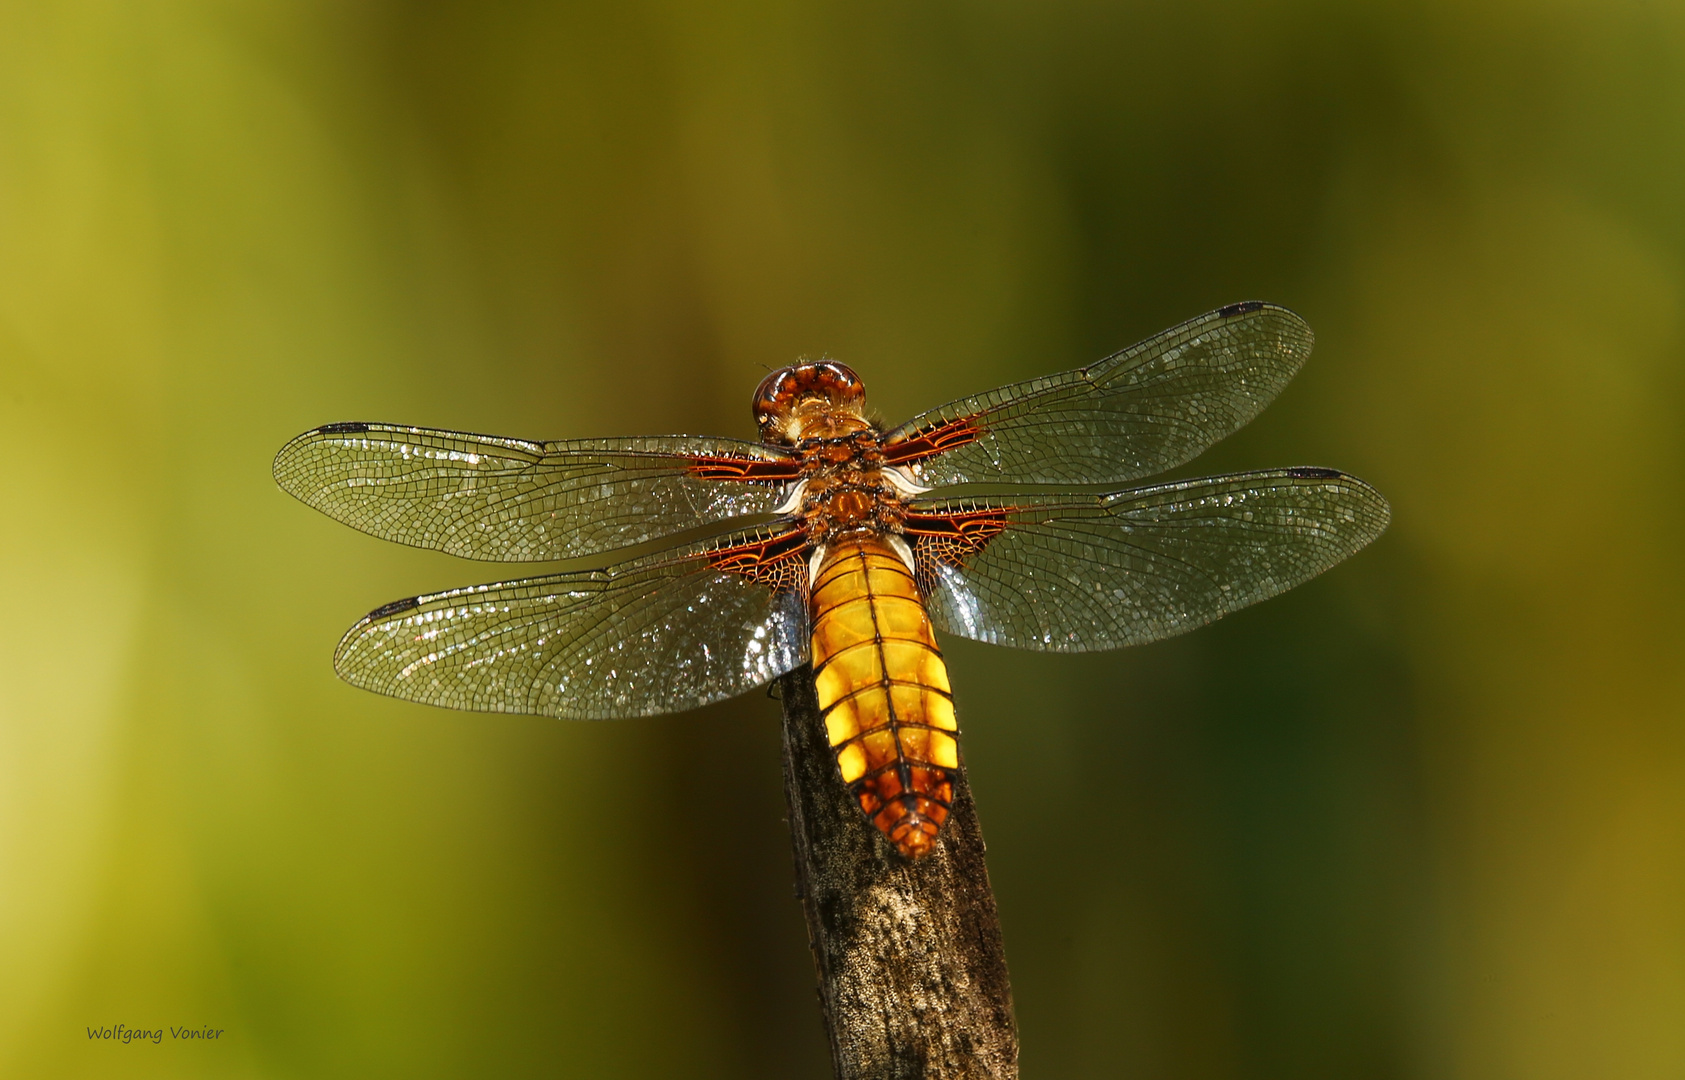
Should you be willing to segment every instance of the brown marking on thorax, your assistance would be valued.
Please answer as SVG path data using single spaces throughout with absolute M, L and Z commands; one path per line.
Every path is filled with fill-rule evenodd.
M 806 483 L 800 511 L 811 543 L 818 547 L 854 535 L 900 533 L 907 512 L 899 491 L 885 475 L 878 431 L 866 428 L 837 439 L 804 440 L 798 447 L 802 463 L 802 478 Z

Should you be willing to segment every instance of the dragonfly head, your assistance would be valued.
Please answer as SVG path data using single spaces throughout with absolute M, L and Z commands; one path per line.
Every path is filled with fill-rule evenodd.
M 752 409 L 763 442 L 776 445 L 796 445 L 803 437 L 840 435 L 864 428 L 865 395 L 862 381 L 849 367 L 833 361 L 805 361 L 768 374 L 755 391 Z

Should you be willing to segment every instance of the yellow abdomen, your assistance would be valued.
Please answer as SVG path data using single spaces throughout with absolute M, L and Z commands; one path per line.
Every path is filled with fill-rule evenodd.
M 818 699 L 843 779 L 870 819 L 907 858 L 929 854 L 952 803 L 952 770 L 958 770 L 957 730 L 946 669 L 911 571 L 885 539 L 868 535 L 831 544 L 814 576 L 811 593 L 812 655 Z

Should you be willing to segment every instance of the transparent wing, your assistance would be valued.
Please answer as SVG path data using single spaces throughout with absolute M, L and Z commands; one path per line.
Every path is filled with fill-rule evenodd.
M 274 462 L 274 475 L 282 489 L 337 520 L 383 539 L 481 560 L 532 561 L 569 559 L 655 539 L 733 517 L 768 513 L 780 502 L 780 492 L 799 470 L 786 455 L 758 444 L 721 439 L 681 437 L 632 438 L 541 443 L 463 433 L 381 424 L 334 424 L 300 435 L 281 449 Z
M 1190 630 L 1306 581 L 1361 549 L 1385 529 L 1391 512 L 1385 500 L 1364 482 L 1334 470 L 1299 468 L 1220 476 L 1098 495 L 1055 495 L 916 502 L 906 524 L 933 624 L 951 633 L 991 643 L 1047 651 L 1092 651 L 1150 642 Z
M 1314 336 L 1301 318 L 1285 308 L 1258 301 L 1230 306 L 1186 322 L 1089 367 L 1011 385 L 943 406 L 913 419 L 886 436 L 886 460 L 911 467 L 920 483 L 932 487 L 969 482 L 1042 483 L 1122 483 L 1161 472 L 1187 461 L 1247 423 L 1281 391 L 1310 353 Z
M 636 717 L 693 708 L 739 694 L 802 664 L 807 657 L 804 533 L 786 525 L 781 529 L 749 530 L 717 542 L 693 545 L 600 570 L 557 574 L 415 597 L 379 608 L 349 629 L 335 652 L 335 670 L 349 683 L 371 691 L 447 708 L 593 719 Z

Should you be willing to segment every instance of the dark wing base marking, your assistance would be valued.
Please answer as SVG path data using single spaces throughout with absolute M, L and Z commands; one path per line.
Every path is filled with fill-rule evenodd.
M 1358 551 L 1382 533 L 1391 515 L 1385 500 L 1366 483 L 1334 469 L 1298 468 L 1229 475 L 1094 495 L 1069 494 L 915 501 L 908 516 L 920 526 L 912 550 L 932 621 L 939 629 L 985 642 L 1046 651 L 1091 651 L 1145 643 L 1182 633 L 1300 584 Z
M 781 532 L 758 535 L 754 539 L 713 548 L 709 557 L 710 566 L 722 572 L 739 575 L 760 583 L 777 592 L 793 591 L 800 594 L 805 602 L 808 569 L 806 557 L 809 550 L 809 541 L 804 529 L 798 526 Z
M 901 466 L 954 450 L 978 440 L 983 434 L 975 416 L 961 416 L 884 446 L 884 463 L 895 466 Z
M 688 470 L 691 475 L 701 480 L 744 483 L 790 483 L 799 478 L 802 472 L 801 462 L 796 459 L 761 460 L 732 457 L 699 455 L 691 459 Z
M 1002 507 L 949 513 L 933 513 L 909 512 L 904 523 L 905 533 L 910 539 L 914 554 L 915 576 L 921 594 L 928 597 L 938 586 L 940 567 L 961 569 L 991 541 L 1008 527 L 1008 511 Z

